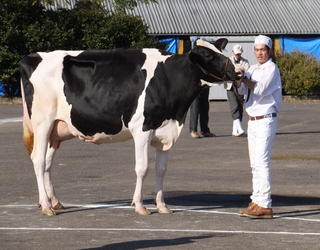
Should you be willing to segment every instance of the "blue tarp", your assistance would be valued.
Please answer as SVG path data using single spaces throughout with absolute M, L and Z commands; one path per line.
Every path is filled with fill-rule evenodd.
M 301 39 L 296 38 L 280 37 L 279 39 L 281 51 L 287 52 L 289 53 L 294 51 L 297 50 L 303 53 L 307 53 L 312 55 L 316 57 L 319 61 L 320 59 L 320 36 L 319 38 Z
M 0 81 L 0 96 L 3 96 L 4 94 L 4 83 L 3 85 Z
M 178 38 L 170 38 L 166 39 L 163 39 L 158 42 L 163 42 L 167 44 L 168 46 L 167 52 L 168 51 L 172 53 L 177 53 L 178 48 L 179 40 Z
M 4 94 L 4 88 L 5 90 L 4 85 L 0 80 L 0 96 L 3 96 Z M 18 89 L 10 88 L 9 89 L 9 93 L 13 94 L 15 96 L 17 95 L 19 91 Z

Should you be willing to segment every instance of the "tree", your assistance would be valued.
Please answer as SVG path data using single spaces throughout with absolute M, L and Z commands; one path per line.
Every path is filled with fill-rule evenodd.
M 113 14 L 94 2 L 88 1 L 80 1 L 76 3 L 74 10 L 69 11 L 73 14 L 68 13 L 67 16 L 72 16 L 73 21 L 65 21 L 74 27 L 75 37 L 74 45 L 72 49 L 101 49 L 126 48 L 160 47 L 160 45 L 154 37 L 149 37 L 147 34 L 147 27 L 139 16 L 132 16 L 121 13 Z
M 320 72 L 320 62 L 313 56 L 309 54 L 305 54 L 298 51 L 295 51 L 291 53 L 284 53 L 276 56 L 275 60 L 280 70 L 281 77 L 284 93 L 291 95 L 301 96 L 320 95 L 320 80 L 319 76 Z
M 137 6 L 137 2 L 141 2 L 149 4 L 151 2 L 156 2 L 156 0 L 114 0 L 114 6 L 116 10 L 117 11 L 121 13 L 125 13 L 125 10 L 128 9 L 132 9 Z
M 7 95 L 12 95 L 18 85 L 19 73 L 17 62 L 21 59 L 21 55 L 29 54 L 28 44 L 31 40 L 24 36 L 30 32 L 36 25 L 40 23 L 43 18 L 43 12 L 44 8 L 38 1 L 30 0 L 19 1 L 13 0 L 0 0 L 0 79 L 4 84 L 4 90 Z M 30 22 L 34 24 L 33 27 L 29 27 Z
M 148 4 L 152 2 L 156 2 L 156 0 L 76 0 L 76 3 L 83 2 L 91 2 L 98 5 L 102 5 L 103 3 L 108 1 L 114 3 L 112 4 L 115 10 L 115 12 L 125 14 L 125 10 L 128 9 L 132 9 L 137 6 L 137 3 L 140 2 Z M 49 4 L 49 5 L 53 5 L 58 0 L 43 0 L 43 2 Z M 68 0 L 65 0 L 65 4 L 68 4 Z
M 140 17 L 126 15 L 122 12 L 114 13 L 108 11 L 99 4 L 100 0 L 78 0 L 73 9 L 67 9 L 61 8 L 57 10 L 46 9 L 41 0 L 0 0 L 0 79 L 5 87 L 5 95 L 12 96 L 19 87 L 19 75 L 18 62 L 26 55 L 33 52 L 42 51 L 50 51 L 59 49 L 68 50 L 101 49 L 107 49 L 119 47 L 131 48 L 154 47 L 161 47 L 156 38 L 147 36 L 147 28 Z M 126 4 L 133 4 L 138 1 L 133 0 L 118 0 L 120 6 L 134 6 Z

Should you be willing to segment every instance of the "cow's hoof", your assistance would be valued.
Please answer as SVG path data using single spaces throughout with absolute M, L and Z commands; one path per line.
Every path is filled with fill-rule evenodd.
M 55 210 L 61 210 L 66 208 L 59 202 L 59 203 L 52 208 Z
M 55 210 L 51 208 L 52 209 L 46 209 L 42 210 L 42 214 L 48 216 L 55 216 L 56 214 Z
M 146 216 L 147 215 L 151 215 L 151 212 L 145 208 L 143 207 L 144 208 L 140 208 L 136 210 L 136 212 L 138 215 L 142 215 Z
M 173 213 L 169 208 L 165 207 L 160 207 L 159 209 L 158 207 L 158 212 L 162 214 L 169 214 Z

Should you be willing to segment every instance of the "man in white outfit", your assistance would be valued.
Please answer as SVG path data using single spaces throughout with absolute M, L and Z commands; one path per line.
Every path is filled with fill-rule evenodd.
M 247 101 L 244 106 L 249 116 L 248 127 L 248 144 L 250 163 L 252 170 L 252 179 L 253 191 L 250 197 L 252 201 L 246 209 L 239 211 L 239 215 L 254 218 L 273 218 L 272 202 L 271 195 L 271 176 L 269 163 L 270 161 L 273 142 L 276 133 L 277 125 L 277 114 L 280 110 L 282 105 L 282 87 L 279 68 L 273 63 L 271 58 L 272 52 L 272 41 L 268 36 L 259 35 L 255 40 L 254 51 L 258 64 L 251 66 L 248 71 L 237 86 L 239 94 L 246 95 Z

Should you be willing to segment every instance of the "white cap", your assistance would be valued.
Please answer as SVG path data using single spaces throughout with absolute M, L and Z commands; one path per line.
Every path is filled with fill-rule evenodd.
M 234 54 L 242 54 L 243 52 L 242 46 L 240 44 L 236 44 L 235 46 L 234 44 L 233 50 Z
M 261 43 L 266 45 L 270 48 L 272 48 L 272 42 L 271 38 L 268 37 L 263 35 L 259 35 L 259 36 L 255 38 L 255 45 Z

